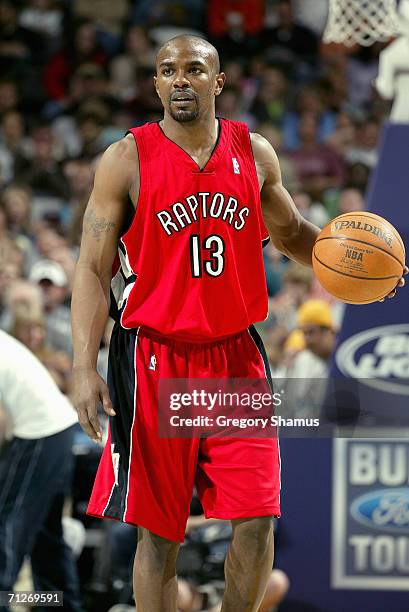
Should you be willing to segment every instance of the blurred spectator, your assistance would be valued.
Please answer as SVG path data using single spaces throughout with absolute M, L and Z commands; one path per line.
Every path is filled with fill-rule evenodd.
M 16 158 L 15 170 L 16 176 L 19 180 L 29 184 L 35 193 L 42 196 L 49 196 L 63 200 L 68 197 L 68 186 L 60 167 L 60 162 L 64 154 L 64 150 L 60 143 L 56 140 L 52 132 L 50 125 L 46 123 L 39 123 L 32 131 L 32 136 L 30 149 L 25 151 L 24 153 Z
M 273 147 L 279 158 L 282 181 L 287 190 L 291 192 L 297 191 L 300 189 L 300 185 L 295 166 L 293 162 L 287 153 L 283 151 L 283 137 L 280 129 L 268 123 L 263 123 L 257 126 L 257 132 L 263 136 Z
M 327 21 L 328 13 L 328 0 L 292 0 L 292 5 L 298 22 L 308 27 L 317 35 L 321 37 Z
M 223 56 L 229 58 L 242 57 L 249 53 L 254 52 L 258 49 L 259 42 L 256 38 L 262 30 L 263 24 L 264 8 L 262 0 L 254 0 L 250 3 L 245 0 L 210 0 L 208 3 L 208 30 L 214 44 L 218 47 L 224 50 Z
M 202 0 L 180 0 L 176 3 L 172 3 L 161 0 L 140 0 L 134 4 L 129 18 L 130 23 L 152 28 L 159 25 L 166 24 L 170 24 L 178 26 L 202 29 L 205 16 L 204 14 L 205 4 Z
M 318 46 L 318 37 L 314 32 L 304 25 L 297 23 L 294 16 L 290 0 L 279 0 L 277 7 L 277 18 L 278 22 L 276 26 L 271 28 L 266 28 L 263 33 L 262 42 L 264 51 L 270 61 L 282 62 L 291 66 L 295 66 L 297 62 L 315 62 Z
M 296 112 L 286 112 L 283 118 L 283 123 L 284 147 L 289 150 L 300 148 L 302 136 L 300 132 L 301 128 L 302 118 L 306 113 L 314 117 L 317 124 L 316 133 L 315 137 L 316 141 L 322 143 L 334 132 L 336 124 L 336 117 L 334 113 L 327 108 L 325 97 L 325 91 L 316 85 L 307 85 L 299 90 L 296 97 Z
M 5 211 L 7 219 L 7 228 L 14 234 L 24 235 L 28 237 L 32 237 L 31 218 L 31 191 L 27 185 L 11 184 L 4 191 L 2 195 L 1 202 Z
M 298 352 L 287 372 L 286 405 L 286 413 L 293 412 L 294 416 L 312 418 L 319 415 L 320 407 L 324 396 L 328 374 L 329 361 L 335 346 L 336 332 L 331 307 L 323 300 L 309 300 L 302 304 L 297 313 L 298 325 L 303 334 L 306 348 Z
M 98 43 L 94 22 L 85 20 L 78 24 L 74 31 L 73 39 L 68 39 L 64 48 L 54 55 L 45 67 L 44 76 L 44 85 L 48 96 L 53 99 L 58 100 L 63 100 L 67 97 L 69 81 L 74 72 L 81 64 L 90 63 L 104 67 L 107 62 L 107 55 Z
M 55 41 L 62 34 L 62 20 L 63 16 L 62 11 L 56 0 L 29 0 L 27 5 L 21 12 L 19 18 L 20 25 L 26 29 L 43 35 L 43 43 L 47 45 L 47 41 L 51 42 Z
M 11 327 L 18 316 L 29 316 L 41 318 L 43 311 L 43 298 L 42 293 L 38 286 L 31 282 L 15 276 L 6 283 L 6 290 L 4 294 L 1 306 L 0 328 L 6 331 L 10 331 Z
M 8 113 L 10 111 L 15 111 L 19 109 L 20 104 L 19 94 L 16 82 L 9 78 L 2 78 L 0 81 L 0 115 L 3 119 L 4 114 Z
M 378 72 L 378 66 L 379 54 L 382 48 L 382 43 L 376 42 L 369 46 L 359 46 L 357 50 L 352 54 L 348 58 L 346 75 L 348 80 L 348 89 L 349 101 L 352 106 L 356 108 L 366 108 L 371 100 L 373 92 L 373 84 Z
M 152 68 L 140 66 L 137 73 L 138 87 L 136 95 L 127 102 L 126 108 L 131 114 L 137 124 L 141 124 L 147 121 L 158 120 L 161 118 L 162 106 L 153 84 L 152 76 L 154 72 Z
M 282 363 L 285 373 L 287 373 L 293 365 L 295 358 L 299 352 L 303 351 L 306 347 L 305 338 L 303 333 L 301 329 L 293 329 L 290 333 L 286 339 L 283 346 Z
M 318 143 L 318 125 L 316 117 L 309 111 L 301 115 L 299 127 L 300 144 L 299 148 L 290 152 L 290 156 L 294 163 L 301 182 L 307 192 L 315 199 L 320 199 L 325 191 L 332 187 L 340 187 L 344 177 L 344 166 L 341 158 L 326 145 Z
M 108 2 L 105 0 L 73 0 L 73 10 L 75 18 L 81 18 L 90 20 L 94 22 L 98 29 L 113 36 L 118 37 L 121 32 L 124 23 L 128 13 L 128 4 L 127 0 L 115 0 L 115 2 Z
M 346 161 L 350 164 L 362 163 L 371 169 L 376 165 L 378 158 L 378 148 L 379 126 L 376 120 L 370 119 L 358 126 L 356 133 L 356 137 L 354 145 L 350 147 L 346 154 Z
M 68 296 L 68 279 L 61 265 L 54 261 L 50 260 L 40 260 L 33 266 L 29 277 L 31 281 L 38 284 L 42 291 L 44 302 L 44 313 L 47 331 L 47 339 L 50 346 L 55 349 L 64 351 L 71 356 L 72 352 L 71 322 L 70 319 L 70 308 L 66 303 Z
M 368 166 L 360 162 L 349 164 L 346 165 L 346 171 L 345 184 L 358 190 L 362 193 L 364 193 L 366 189 L 369 180 L 370 170 Z
M 14 176 L 14 171 L 15 157 L 22 154 L 26 142 L 25 135 L 25 128 L 23 115 L 16 111 L 11 110 L 4 113 L 1 119 L 0 144 L 0 186 L 11 181 Z
M 255 122 L 252 116 L 247 114 L 242 111 L 242 104 L 243 102 L 239 85 L 232 85 L 226 84 L 221 94 L 217 99 L 216 107 L 217 113 L 220 116 L 230 120 L 246 122 L 251 132 L 255 126 Z
M 355 124 L 351 116 L 345 112 L 338 112 L 336 118 L 336 123 L 334 131 L 326 138 L 325 143 L 339 155 L 344 157 L 354 144 L 356 135 L 356 129 Z
M 324 206 L 319 202 L 313 202 L 311 196 L 305 192 L 300 191 L 292 194 L 295 204 L 300 212 L 307 220 L 321 228 L 329 222 L 329 216 Z
M 35 591 L 62 591 L 64 595 L 64 607 L 73 612 L 82 612 L 77 571 L 71 549 L 63 539 L 62 518 L 65 496 L 70 493 L 73 466 L 72 445 L 77 416 L 72 406 L 58 389 L 46 370 L 31 352 L 19 342 L 4 332 L 0 330 L 0 410 L 7 415 L 11 425 L 11 439 L 6 442 L 1 438 L 2 452 L 0 456 L 0 486 L 2 493 L 0 523 L 0 589 L 11 592 L 26 556 L 30 557 Z M 16 511 L 20 517 L 16 521 Z
M 358 189 L 354 188 L 347 188 L 342 190 L 339 197 L 338 207 L 339 209 L 339 214 L 343 214 L 353 212 L 361 211 L 365 209 L 365 205 L 364 200 L 362 194 Z
M 55 351 L 47 344 L 46 337 L 47 334 L 43 317 L 29 313 L 23 314 L 17 313 L 16 317 L 9 333 L 27 347 L 40 361 L 45 366 L 60 390 L 65 394 L 70 393 L 70 380 L 72 363 L 68 355 L 62 351 Z
M 125 47 L 124 52 L 114 58 L 110 64 L 110 71 L 112 91 L 119 99 L 126 100 L 135 96 L 138 88 L 137 78 L 137 71 L 140 66 L 147 66 L 153 68 L 155 65 L 155 60 L 156 52 L 149 38 L 147 31 L 140 26 L 134 25 L 127 30 L 125 37 Z
M 266 277 L 268 296 L 274 296 L 280 291 L 282 284 L 282 277 L 288 263 L 288 261 L 276 247 L 272 244 L 271 239 L 263 250 L 264 265 Z
M 288 84 L 285 76 L 283 72 L 280 68 L 271 65 L 264 68 L 261 75 L 261 81 L 259 89 L 250 108 L 250 113 L 260 122 L 271 122 L 277 125 L 281 125 L 286 105 L 286 95 Z
M 292 261 L 287 264 L 282 276 L 282 288 L 278 295 L 270 301 L 270 312 L 271 322 L 277 325 L 285 328 L 287 332 L 293 329 L 297 323 L 297 311 L 300 306 L 307 298 L 312 286 L 313 278 L 313 273 L 311 269 Z

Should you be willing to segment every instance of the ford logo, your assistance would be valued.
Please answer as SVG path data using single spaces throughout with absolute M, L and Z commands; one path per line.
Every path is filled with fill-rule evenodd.
M 351 504 L 350 511 L 353 518 L 360 523 L 376 530 L 393 533 L 409 533 L 409 488 L 398 488 L 394 489 L 385 489 L 379 490 L 360 496 Z
M 409 324 L 387 325 L 366 330 L 352 336 L 339 345 L 335 355 L 335 361 L 340 371 L 346 376 L 359 379 L 365 385 L 390 393 L 409 395 Z

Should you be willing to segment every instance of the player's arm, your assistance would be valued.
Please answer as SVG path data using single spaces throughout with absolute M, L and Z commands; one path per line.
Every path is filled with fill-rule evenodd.
M 127 136 L 121 141 L 110 146 L 103 155 L 97 169 L 93 189 L 84 216 L 80 255 L 76 268 L 72 299 L 72 325 L 74 356 L 73 365 L 73 400 L 79 416 L 80 423 L 86 433 L 93 439 L 99 439 L 102 435 L 97 413 L 97 404 L 101 401 L 107 414 L 115 414 L 110 400 L 106 384 L 97 373 L 96 366 L 99 348 L 109 313 L 111 271 L 117 250 L 117 245 L 123 225 L 130 191 L 134 187 L 135 173 L 138 167 L 137 152 L 132 136 Z
M 272 241 L 278 250 L 291 259 L 305 265 L 312 266 L 312 251 L 314 243 L 320 229 L 302 217 L 288 192 L 282 184 L 281 173 L 277 156 L 274 150 L 267 140 L 254 132 L 251 136 L 251 141 L 257 172 L 261 186 L 261 204 L 264 221 Z

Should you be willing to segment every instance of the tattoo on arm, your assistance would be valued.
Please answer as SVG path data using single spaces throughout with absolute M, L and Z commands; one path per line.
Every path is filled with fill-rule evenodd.
M 103 217 L 98 217 L 93 210 L 87 211 L 84 216 L 84 220 L 83 229 L 86 234 L 92 234 L 92 237 L 96 238 L 98 241 L 103 233 L 107 233 L 112 230 L 117 224 Z

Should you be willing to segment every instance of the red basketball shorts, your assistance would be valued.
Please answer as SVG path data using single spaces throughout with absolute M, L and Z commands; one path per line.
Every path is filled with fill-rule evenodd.
M 219 341 L 200 344 L 170 340 L 142 329 L 125 330 L 116 323 L 110 345 L 108 384 L 116 415 L 110 418 L 108 439 L 100 462 L 87 512 L 91 515 L 119 520 L 143 527 L 168 540 L 183 542 L 193 489 L 195 485 L 207 518 L 234 519 L 273 515 L 280 516 L 279 498 L 280 492 L 280 461 L 278 439 L 274 437 L 262 438 L 160 438 L 156 426 L 158 415 L 158 384 L 160 378 L 264 378 L 270 375 L 264 348 L 254 327 Z

